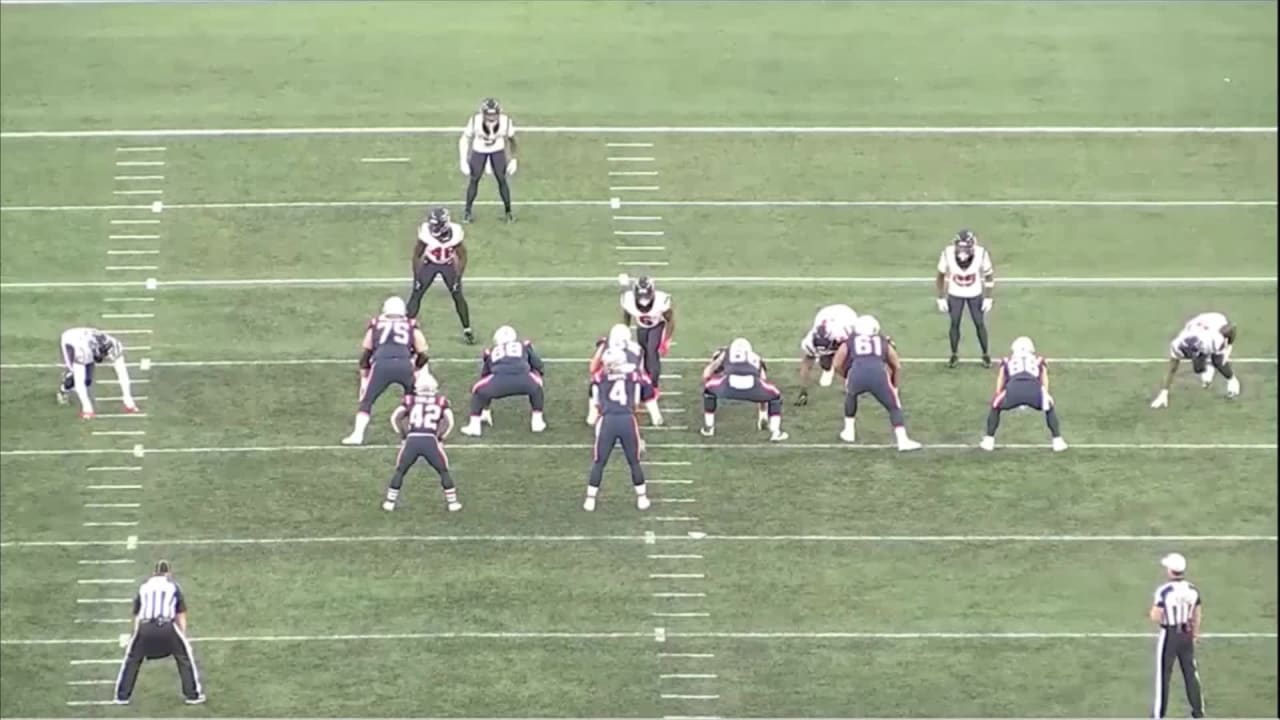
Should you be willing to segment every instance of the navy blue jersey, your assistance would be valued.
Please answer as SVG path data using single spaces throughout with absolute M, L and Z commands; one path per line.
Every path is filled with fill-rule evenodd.
M 652 383 L 647 377 L 636 371 L 626 373 L 608 374 L 597 372 L 592 379 L 596 399 L 603 415 L 633 415 L 639 403 L 654 399 L 655 393 Z
M 846 342 L 848 349 L 845 363 L 847 369 L 857 365 L 882 365 L 887 363 L 890 344 L 890 340 L 881 334 L 874 335 L 853 335 Z
M 491 374 L 504 375 L 527 374 L 532 371 L 543 374 L 543 364 L 541 359 L 528 341 L 514 341 L 498 344 L 485 350 L 483 355 L 481 375 L 486 376 Z
M 405 427 L 405 435 L 428 435 L 439 436 L 442 430 L 441 423 L 444 416 L 444 411 L 449 408 L 449 402 L 444 395 L 432 393 L 424 393 L 404 397 L 402 404 L 407 410 L 407 423 Z
M 1015 380 L 1025 381 L 1030 380 L 1043 383 L 1046 364 L 1041 356 L 1031 353 L 1017 353 L 1001 360 L 1001 372 L 1003 381 L 1007 382 Z
M 403 317 L 381 315 L 370 319 L 368 329 L 372 358 L 375 362 L 396 359 L 410 359 L 414 354 L 414 331 L 416 327 L 416 320 Z

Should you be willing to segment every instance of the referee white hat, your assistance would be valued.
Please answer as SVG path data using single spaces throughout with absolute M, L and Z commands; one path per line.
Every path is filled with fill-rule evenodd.
M 1162 566 L 1172 573 L 1177 574 L 1181 574 L 1185 572 L 1187 565 L 1187 560 L 1181 553 L 1171 553 L 1164 556 L 1161 561 Z

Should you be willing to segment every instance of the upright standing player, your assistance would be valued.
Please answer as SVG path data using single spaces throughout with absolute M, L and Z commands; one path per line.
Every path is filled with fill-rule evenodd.
M 854 325 L 854 333 L 839 349 L 833 361 L 838 374 L 845 379 L 844 428 L 838 436 L 845 442 L 852 443 L 856 440 L 855 426 L 859 395 L 870 394 L 888 411 L 899 451 L 914 451 L 922 445 L 908 437 L 897 387 L 901 362 L 890 339 L 880 333 L 880 325 L 874 316 L 860 315 Z
M 995 277 L 990 254 L 977 241 L 976 235 L 968 230 L 960 230 L 951 244 L 944 248 L 939 258 L 936 278 L 937 306 L 939 311 L 951 315 L 949 336 L 951 353 L 948 366 L 954 369 L 958 364 L 958 348 L 960 337 L 960 324 L 966 306 L 974 323 L 982 354 L 983 367 L 989 368 L 991 364 L 985 315 L 992 309 Z
M 1241 391 L 1240 384 L 1230 363 L 1230 355 L 1238 331 L 1222 313 L 1203 313 L 1189 320 L 1170 345 L 1168 369 L 1158 396 L 1151 404 L 1152 409 L 1167 407 L 1169 391 L 1181 360 L 1190 360 L 1204 387 L 1209 387 L 1217 370 L 1227 381 L 1227 397 L 1237 397 Z
M 464 340 L 469 344 L 474 344 L 474 335 L 470 324 L 469 306 L 462 291 L 462 278 L 467 262 L 467 252 L 463 244 L 464 232 L 460 225 L 451 221 L 447 209 L 439 207 L 432 209 L 423 223 L 419 226 L 412 260 L 414 284 L 407 306 L 407 313 L 410 318 L 417 318 L 423 296 L 439 275 L 451 294 L 463 332 Z
M 412 393 L 415 371 L 424 367 L 428 360 L 426 339 L 416 322 L 407 316 L 405 304 L 401 298 L 394 296 L 384 301 L 381 313 L 369 321 L 362 343 L 362 351 L 359 363 L 360 374 L 359 403 L 352 433 L 341 441 L 346 445 L 359 445 L 363 443 L 372 408 L 379 396 L 392 385 L 399 385 L 405 395 Z
M 745 401 L 758 405 L 757 429 L 769 429 L 771 442 L 782 442 L 789 436 L 781 430 L 781 391 L 767 380 L 765 363 L 753 349 L 750 342 L 743 338 L 736 338 L 728 347 L 717 350 L 703 371 L 704 424 L 700 431 L 703 436 L 710 437 L 714 435 L 715 417 L 719 400 Z
M 132 413 L 139 411 L 131 392 L 131 384 L 124 356 L 124 346 L 118 339 L 100 330 L 86 327 L 79 327 L 65 330 L 60 337 L 60 345 L 64 368 L 64 372 L 56 398 L 60 405 L 68 404 L 68 394 L 74 390 L 80 402 L 80 418 L 88 420 L 94 417 L 94 406 L 90 395 L 96 364 L 110 363 L 114 369 L 120 386 L 125 412 Z
M 394 510 L 406 474 L 419 458 L 424 460 L 438 473 L 449 512 L 456 512 L 462 507 L 457 498 L 456 486 L 450 474 L 447 456 L 442 443 L 454 426 L 454 417 L 447 398 L 438 392 L 438 381 L 424 369 L 416 376 L 413 396 L 406 396 L 391 417 L 392 428 L 403 438 L 397 458 L 396 468 L 389 482 L 382 508 L 387 511 Z
M 546 425 L 543 417 L 544 403 L 543 379 L 544 364 L 529 341 L 520 341 L 515 330 L 509 326 L 501 326 L 493 334 L 493 346 L 483 352 L 480 379 L 473 385 L 469 423 L 460 430 L 464 435 L 480 437 L 482 420 L 491 424 L 490 407 L 493 400 L 513 396 L 526 396 L 531 408 L 531 429 L 534 433 L 545 431 Z
M 504 113 L 498 101 L 492 98 L 487 98 L 482 101 L 479 112 L 471 117 L 464 128 L 458 144 L 461 172 L 469 178 L 465 201 L 464 222 L 473 222 L 473 207 L 478 191 L 479 182 L 487 170 L 495 176 L 504 208 L 506 222 L 514 222 L 508 178 L 515 174 L 517 167 L 515 129 L 510 117 Z
M 1010 355 L 1001 361 L 997 376 L 997 383 L 986 425 L 986 432 L 980 443 L 982 450 L 992 451 L 995 447 L 995 436 L 1003 411 L 1027 407 L 1043 412 L 1051 437 L 1053 451 L 1060 452 L 1069 448 L 1061 434 L 1054 400 L 1049 391 L 1048 369 L 1044 358 L 1037 354 L 1033 341 L 1024 335 L 1012 342 Z
M 595 384 L 595 375 L 604 367 L 603 358 L 608 349 L 615 348 L 623 351 L 631 370 L 638 370 L 642 363 L 643 352 L 641 347 L 633 340 L 630 326 L 616 323 L 610 330 L 608 336 L 599 339 L 592 357 L 589 362 L 587 424 L 593 428 L 599 416 L 599 408 L 592 395 L 592 390 Z
M 814 364 L 818 364 L 822 371 L 819 381 L 819 386 L 826 387 L 832 384 L 834 376 L 832 361 L 836 351 L 852 332 L 852 326 L 858 314 L 847 305 L 838 304 L 826 306 L 820 309 L 814 319 L 811 329 L 801 340 L 800 379 L 801 389 L 796 401 L 796 405 L 806 405 L 808 400 L 808 388 Z
M 661 383 L 661 358 L 667 354 L 675 327 L 674 311 L 670 295 L 657 289 L 649 277 L 638 277 L 623 293 L 620 300 L 623 311 L 623 322 L 629 324 L 634 322 L 637 328 L 637 340 L 643 351 L 643 370 L 649 377 L 655 388 L 659 388 Z M 625 285 L 628 279 L 625 274 L 618 279 Z
M 592 376 L 592 399 L 599 407 L 599 415 L 595 425 L 595 440 L 593 448 L 593 463 L 590 471 L 587 492 L 583 507 L 587 511 L 594 511 L 602 482 L 604 469 L 616 445 L 620 445 L 630 468 L 638 509 L 645 510 L 651 506 L 646 494 L 645 477 L 640 463 L 641 441 L 635 414 L 637 405 L 643 401 L 654 425 L 662 425 L 662 417 L 656 401 L 656 393 L 649 380 L 635 369 L 625 350 L 611 347 L 602 356 L 603 367 Z

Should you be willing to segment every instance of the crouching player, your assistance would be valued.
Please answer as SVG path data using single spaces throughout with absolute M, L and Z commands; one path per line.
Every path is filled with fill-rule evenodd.
M 1227 381 L 1227 397 L 1237 397 L 1240 392 L 1240 382 L 1229 362 L 1231 352 L 1237 333 L 1236 327 L 1222 313 L 1203 313 L 1191 319 L 1171 342 L 1168 369 L 1158 396 L 1151 404 L 1152 408 L 1167 408 L 1169 391 L 1181 360 L 1190 360 L 1194 372 L 1198 374 L 1204 387 L 1209 387 L 1216 372 L 1221 374 Z
M 715 415 L 719 399 L 750 402 L 759 405 L 758 429 L 769 428 L 771 442 L 782 442 L 789 436 L 781 430 L 781 393 L 779 389 L 767 381 L 765 363 L 753 350 L 749 341 L 743 338 L 736 338 L 728 347 L 717 350 L 703 371 L 704 424 L 700 431 L 703 436 L 710 437 L 714 435 Z
M 908 437 L 897 388 L 897 381 L 901 363 L 892 342 L 880 333 L 880 325 L 875 317 L 862 314 L 855 323 L 853 335 L 837 351 L 834 362 L 837 371 L 845 380 L 844 428 L 839 435 L 841 440 L 850 443 L 856 441 L 855 426 L 859 395 L 870 394 L 888 411 L 899 451 L 914 451 L 922 445 Z
M 623 348 L 610 348 L 602 354 L 602 368 L 593 375 L 592 402 L 599 406 L 593 450 L 593 464 L 590 471 L 586 498 L 583 505 L 585 511 L 594 511 L 598 497 L 605 467 L 616 445 L 620 445 L 629 465 L 638 509 L 645 510 L 650 507 L 643 470 L 640 463 L 641 441 L 635 414 L 637 405 L 643 401 L 654 425 L 661 425 L 663 421 L 656 399 L 655 389 L 647 377 L 636 370 L 634 361 Z
M 546 426 L 543 416 L 544 404 L 543 376 L 545 367 L 529 341 L 520 341 L 517 333 L 511 326 L 503 326 L 494 331 L 492 348 L 485 350 L 482 357 L 481 378 L 473 385 L 469 423 L 460 430 L 464 435 L 480 437 L 482 421 L 492 425 L 490 406 L 493 400 L 513 396 L 526 396 L 531 406 L 531 430 L 536 433 L 544 431 Z
M 90 393 L 94 378 L 94 367 L 100 363 L 110 363 L 115 371 L 120 388 L 125 411 L 129 413 L 139 412 L 131 392 L 131 384 L 124 356 L 124 346 L 118 339 L 97 329 L 82 327 L 65 330 L 60 337 L 61 352 L 65 369 L 57 396 L 58 404 L 68 405 L 68 394 L 74 390 L 80 402 L 80 417 L 87 420 L 94 418 L 94 408 Z
M 840 344 L 846 340 L 852 331 L 852 325 L 858 315 L 848 305 L 830 305 L 821 308 L 815 317 L 811 329 L 801 340 L 800 379 L 801 389 L 794 404 L 802 406 L 808 403 L 808 389 L 814 365 L 818 365 L 822 371 L 819 381 L 820 386 L 827 387 L 832 384 L 834 377 L 833 361 L 834 355 Z
M 991 451 L 995 446 L 995 437 L 1002 411 L 1028 407 L 1043 412 L 1051 437 L 1053 451 L 1058 452 L 1066 450 L 1068 446 L 1062 437 L 1054 401 L 1049 392 L 1048 370 L 1044 359 L 1037 354 L 1033 341 L 1026 336 L 1018 338 L 1012 343 L 1009 356 L 1001 361 L 997 376 L 997 383 L 986 425 L 986 432 L 980 443 L 982 450 Z
M 405 397 L 401 406 L 396 409 L 391 418 L 392 427 L 403 439 L 397 458 L 396 468 L 390 480 L 382 508 L 386 511 L 394 510 L 406 474 L 421 457 L 438 473 L 444 493 L 448 511 L 455 512 L 461 509 L 455 485 L 449 471 L 448 460 L 442 444 L 454 426 L 453 412 L 446 397 L 439 393 L 437 380 L 426 370 L 421 370 L 415 379 L 413 395 Z
M 362 353 L 359 362 L 360 373 L 359 402 L 352 433 L 341 441 L 346 445 L 362 445 L 373 406 L 382 393 L 392 385 L 399 385 L 406 396 L 412 392 L 415 371 L 425 366 L 428 360 L 426 339 L 415 320 L 408 318 L 404 300 L 394 295 L 384 301 L 381 313 L 369 321 L 362 343 Z
M 631 365 L 631 369 L 638 369 L 643 361 L 643 350 L 639 344 L 633 340 L 630 327 L 623 324 L 616 324 L 610 330 L 608 336 L 601 338 L 597 341 L 595 350 L 589 362 L 587 426 L 594 426 L 599 416 L 599 407 L 594 398 L 595 375 L 604 368 L 603 355 L 611 348 L 622 349 Z

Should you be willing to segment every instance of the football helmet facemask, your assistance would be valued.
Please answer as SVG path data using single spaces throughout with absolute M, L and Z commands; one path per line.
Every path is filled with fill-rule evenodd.
M 653 306 L 656 294 L 656 289 L 650 279 L 645 276 L 636 279 L 633 289 L 636 306 L 641 310 L 646 311 Z
M 480 107 L 480 111 L 486 120 L 494 120 L 502 111 L 500 103 L 494 98 L 489 97 L 482 100 Z
M 957 263 L 963 268 L 967 268 L 974 258 L 974 248 L 976 244 L 976 235 L 971 231 L 966 229 L 962 229 L 954 236 L 955 255 Z
M 452 229 L 450 215 L 447 209 L 443 207 L 436 207 L 429 212 L 427 220 L 428 231 L 432 237 L 438 240 L 445 241 L 451 239 Z

